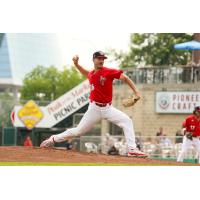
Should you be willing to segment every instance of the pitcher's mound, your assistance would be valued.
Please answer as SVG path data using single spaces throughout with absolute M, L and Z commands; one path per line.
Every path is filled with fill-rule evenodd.
M 43 149 L 32 147 L 0 147 L 0 163 L 7 162 L 15 162 L 19 163 L 19 162 L 41 163 L 53 163 L 57 164 L 62 163 L 78 165 L 78 164 L 83 165 L 125 165 L 148 166 L 172 166 L 187 165 L 185 166 L 192 165 L 196 165 L 198 164 L 182 163 L 178 163 L 174 161 L 167 161 L 147 159 L 127 157 L 117 156 L 109 156 L 100 154 L 84 153 L 75 151 L 71 151 L 56 149 Z

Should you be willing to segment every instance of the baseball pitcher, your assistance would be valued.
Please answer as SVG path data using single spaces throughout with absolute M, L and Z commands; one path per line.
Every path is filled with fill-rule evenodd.
M 124 113 L 112 106 L 112 101 L 113 79 L 119 79 L 125 82 L 130 87 L 133 92 L 133 97 L 125 99 L 122 103 L 126 107 L 132 106 L 140 99 L 140 95 L 135 85 L 131 79 L 124 75 L 122 70 L 112 69 L 104 67 L 104 60 L 107 59 L 106 55 L 102 51 L 98 51 L 93 54 L 93 58 L 94 68 L 91 72 L 87 70 L 79 64 L 79 57 L 74 55 L 73 60 L 74 64 L 79 71 L 86 77 L 89 79 L 90 87 L 90 101 L 89 106 L 87 111 L 82 118 L 78 126 L 74 128 L 68 129 L 62 133 L 55 135 L 53 135 L 48 139 L 42 142 L 40 146 L 46 148 L 53 147 L 55 143 L 59 143 L 67 140 L 74 137 L 83 135 L 91 129 L 95 123 L 99 122 L 101 119 L 105 119 L 117 125 L 123 129 L 127 143 L 128 147 L 128 156 L 139 157 L 147 157 L 147 155 L 136 148 L 135 135 L 133 124 L 132 120 Z

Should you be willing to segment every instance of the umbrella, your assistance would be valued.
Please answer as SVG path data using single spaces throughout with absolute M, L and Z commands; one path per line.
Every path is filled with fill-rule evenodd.
M 186 43 L 175 44 L 174 47 L 175 49 L 180 50 L 191 50 L 193 51 L 192 54 L 192 63 L 194 59 L 194 54 L 193 54 L 194 50 L 200 50 L 200 42 L 193 40 L 194 41 L 184 42 Z M 191 80 L 193 80 L 193 68 L 192 66 L 191 76 Z
M 193 40 L 194 41 L 184 42 L 186 43 L 175 44 L 174 47 L 175 49 L 180 50 L 190 50 L 194 51 L 195 50 L 200 50 L 200 42 Z M 192 62 L 193 62 L 194 56 L 192 51 Z
M 194 40 L 193 41 L 185 42 L 186 43 L 175 44 L 174 47 L 175 49 L 182 50 L 200 50 L 200 42 L 198 42 Z

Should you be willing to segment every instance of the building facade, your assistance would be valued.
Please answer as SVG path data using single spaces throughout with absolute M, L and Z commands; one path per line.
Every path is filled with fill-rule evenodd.
M 200 105 L 200 67 L 182 67 L 160 68 L 153 68 L 135 69 L 125 70 L 125 72 L 136 84 L 141 94 L 142 98 L 134 107 L 126 108 L 122 107 L 122 100 L 132 95 L 131 89 L 120 81 L 117 81 L 115 84 L 113 94 L 113 105 L 127 114 L 133 120 L 135 129 L 138 135 L 149 136 L 155 136 L 160 127 L 163 127 L 165 134 L 169 136 L 174 136 L 177 130 L 181 129 L 184 119 L 193 112 L 193 109 L 196 104 Z M 122 130 L 109 122 L 102 120 L 102 134 L 109 133 L 117 135 L 123 134 Z M 168 104 L 172 106 L 170 109 L 166 107 L 162 112 L 156 111 L 159 103 L 167 106 Z M 157 93 L 163 93 L 165 94 L 161 100 L 161 103 L 157 97 Z M 169 98 L 170 95 L 174 95 L 174 99 Z M 175 95 L 178 93 L 179 95 Z

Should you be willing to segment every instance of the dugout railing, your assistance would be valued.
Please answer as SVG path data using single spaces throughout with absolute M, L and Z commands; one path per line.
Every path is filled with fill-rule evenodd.
M 181 149 L 183 136 L 163 136 L 165 137 L 157 136 L 137 136 L 136 139 L 137 146 L 143 151 L 148 154 L 150 158 L 157 159 L 177 160 L 176 159 Z M 119 155 L 126 155 L 127 149 L 126 141 L 124 136 L 81 136 L 80 138 L 76 138 L 74 141 L 80 140 L 79 143 L 79 147 L 75 147 L 81 151 L 86 152 L 109 154 L 108 153 L 110 148 L 115 147 L 118 151 Z M 188 160 L 197 160 L 198 156 L 193 146 L 191 146 L 188 150 L 187 154 L 185 155 L 185 159 Z

